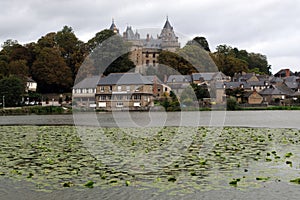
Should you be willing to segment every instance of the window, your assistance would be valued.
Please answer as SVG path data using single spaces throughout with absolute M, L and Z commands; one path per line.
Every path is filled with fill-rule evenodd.
M 149 66 L 149 60 L 146 60 L 146 66 Z
M 104 86 L 100 86 L 100 92 L 104 92 Z
M 109 86 L 110 90 L 109 88 L 110 93 L 112 90 L 112 86 Z
M 116 107 L 123 107 L 123 102 L 117 102 Z
M 148 58 L 149 57 L 149 53 L 147 52 L 146 51 L 146 56 L 144 57 Z
M 141 99 L 141 95 L 133 95 L 133 99 L 136 100 L 140 100 Z
M 106 96 L 104 95 L 100 95 L 99 98 L 99 100 L 103 100 L 101 101 L 106 100 Z
M 115 98 L 117 100 L 122 100 L 122 95 L 116 95 Z
M 126 91 L 130 91 L 130 86 L 126 86 Z
M 120 92 L 122 91 L 122 86 L 117 86 L 117 91 Z
M 153 58 L 155 58 L 156 54 L 154 52 L 153 54 Z
M 153 60 L 153 66 L 156 66 L 156 62 L 157 61 Z
M 139 91 L 139 86 L 137 84 L 135 87 L 135 91 Z
M 86 89 L 82 89 L 82 93 L 87 93 L 87 90 Z

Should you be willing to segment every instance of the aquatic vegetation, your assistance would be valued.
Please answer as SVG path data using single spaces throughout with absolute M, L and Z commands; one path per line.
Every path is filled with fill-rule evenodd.
M 231 186 L 245 188 L 280 179 L 287 182 L 300 183 L 290 178 L 299 176 L 296 166 L 300 166 L 299 130 L 294 130 L 259 128 L 236 128 L 228 127 L 220 128 L 200 127 L 196 128 L 196 132 L 189 138 L 187 143 L 183 140 L 178 139 L 178 135 L 183 136 L 194 130 L 189 127 L 113 128 L 59 126 L 0 126 L 0 178 L 9 178 L 28 181 L 34 183 L 38 189 L 56 190 L 72 187 L 83 188 L 130 186 L 145 188 L 156 188 L 162 191 L 170 191 L 179 193 L 187 191 L 217 189 Z M 181 145 L 181 149 L 177 149 L 178 145 L 174 141 Z M 285 177 L 281 174 L 290 174 Z
M 257 177 L 256 180 L 261 181 L 266 181 L 270 179 L 270 177 Z
M 297 179 L 290 180 L 290 182 L 298 184 L 300 184 L 300 178 L 295 178 Z
M 94 182 L 93 181 L 89 181 L 83 185 L 88 188 L 93 188 L 94 186 Z

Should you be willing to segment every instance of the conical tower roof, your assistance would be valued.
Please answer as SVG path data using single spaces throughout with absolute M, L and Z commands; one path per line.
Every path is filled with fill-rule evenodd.
M 163 28 L 166 29 L 172 29 L 173 28 L 170 23 L 168 19 L 168 16 L 165 23 L 165 24 Z
M 109 29 L 113 31 L 115 33 L 119 33 L 119 29 L 117 27 L 114 22 L 114 19 L 112 19 L 112 23 Z

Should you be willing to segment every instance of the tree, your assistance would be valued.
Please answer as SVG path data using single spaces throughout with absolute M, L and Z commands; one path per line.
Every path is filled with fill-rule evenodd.
M 72 73 L 72 79 L 74 80 L 78 70 L 84 59 L 85 54 L 86 54 L 85 50 L 84 43 L 77 38 L 73 31 L 72 27 L 64 26 L 62 30 L 57 32 L 54 38 L 54 39 L 56 43 L 60 49 L 61 53 L 61 55 L 64 59 L 68 67 L 71 69 Z
M 127 72 L 134 68 L 135 68 L 135 66 L 133 62 L 129 59 L 129 53 L 127 53 L 119 57 L 108 66 L 103 73 L 105 75 L 107 75 L 111 73 L 116 73 Z
M 199 36 L 195 37 L 192 41 L 188 41 L 187 45 L 195 44 L 199 45 L 206 51 L 210 52 L 210 50 L 208 42 L 205 37 L 200 37 Z
M 238 49 L 232 49 L 232 47 L 224 45 L 219 45 L 217 48 L 217 53 L 216 51 L 213 55 L 212 53 L 212 57 L 218 67 L 220 71 L 229 76 L 233 76 L 235 73 L 240 72 L 248 72 L 248 63 L 244 60 L 237 58 L 236 51 Z
M 198 71 L 193 67 L 194 66 L 182 57 L 175 53 L 167 51 L 162 51 L 159 56 L 158 59 L 158 61 L 160 65 L 164 65 L 169 67 L 172 68 L 178 72 L 183 75 L 190 74 Z M 172 73 L 173 73 L 171 69 L 170 71 Z M 170 74 L 165 74 L 168 75 L 172 75 Z
M 204 48 L 197 43 L 191 43 L 193 44 L 188 44 L 184 47 L 182 49 L 178 50 L 178 55 L 185 59 L 186 60 L 197 70 L 194 71 L 199 72 L 216 72 L 219 70 L 210 56 L 209 52 L 203 49 Z
M 27 61 L 25 60 L 13 60 L 15 61 L 11 61 L 8 66 L 9 72 L 9 74 L 14 75 L 21 79 L 25 79 L 29 74 L 29 69 L 27 65 Z
M 44 93 L 49 92 L 63 92 L 70 91 L 72 83 L 73 83 L 71 70 L 66 64 L 64 60 L 60 55 L 59 49 L 46 47 L 41 50 L 41 51 L 37 56 L 37 58 L 32 67 L 33 75 L 34 80 L 36 80 L 38 84 L 38 90 Z
M 5 105 L 10 107 L 11 106 L 16 106 L 20 103 L 21 99 L 21 95 L 23 94 L 24 90 L 24 85 L 22 81 L 18 78 L 13 76 L 8 76 L 10 77 L 6 77 L 0 80 L 0 95 L 1 97 L 6 96 L 4 97 L 5 101 Z
M 89 41 L 92 46 L 101 42 L 102 43 L 95 47 L 90 53 L 89 57 L 94 64 L 96 70 L 94 75 L 98 75 L 103 74 L 108 75 L 109 73 L 120 72 L 126 72 L 135 67 L 134 63 L 129 59 L 129 53 L 131 49 L 131 43 L 124 40 L 121 36 L 113 34 L 111 37 L 111 30 L 104 30 L 96 34 L 96 37 Z
M 111 30 L 106 29 L 104 30 L 103 30 L 97 33 L 96 34 L 94 37 L 87 42 L 88 50 L 90 53 L 97 47 L 106 40 L 111 37 L 115 35 L 115 33 Z
M 193 89 L 197 99 L 199 100 L 203 100 L 205 98 L 210 98 L 210 94 L 208 90 L 207 85 L 198 85 L 193 83 L 192 85 L 191 83 L 191 86 Z

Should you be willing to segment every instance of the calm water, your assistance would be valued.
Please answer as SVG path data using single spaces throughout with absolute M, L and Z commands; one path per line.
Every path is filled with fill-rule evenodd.
M 288 128 L 300 128 L 299 118 L 300 116 L 300 111 L 254 111 L 226 112 L 217 111 L 213 112 L 176 112 L 167 114 L 163 112 L 143 113 L 137 112 L 103 113 L 99 114 L 91 113 L 78 113 L 74 115 L 48 115 L 0 116 L 0 125 L 44 125 L 48 124 L 53 125 L 61 125 L 65 124 L 72 125 L 88 125 L 106 127 L 144 127 L 167 126 L 230 126 L 253 127 Z M 192 194 L 186 194 L 183 196 L 172 196 L 152 190 L 141 191 L 138 187 L 127 187 L 104 189 L 95 188 L 82 190 L 66 189 L 49 193 L 36 191 L 35 186 L 27 182 L 4 179 L 0 179 L 0 199 L 46 200 L 79 199 L 131 199 L 135 200 L 144 199 L 214 199 L 262 199 L 266 200 L 281 199 L 299 199 L 300 193 L 299 186 L 281 182 L 265 182 L 262 187 L 256 188 L 250 188 L 246 190 L 242 190 L 233 187 L 228 189 L 207 191 L 205 192 L 196 192 Z
M 299 118 L 300 116 L 300 111 L 223 111 L 214 111 L 212 112 L 172 112 L 168 113 L 162 112 L 134 112 L 102 113 L 98 114 L 94 113 L 77 113 L 73 115 L 32 115 L 10 116 L 0 116 L 0 125 L 75 125 L 89 125 L 105 127 L 146 127 L 169 126 L 232 126 L 255 127 L 286 128 L 300 128 Z

